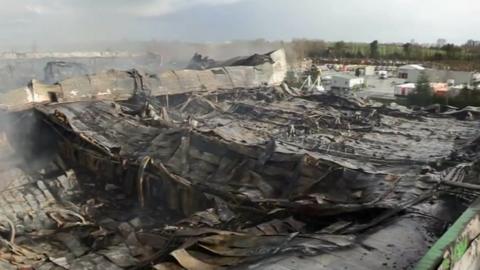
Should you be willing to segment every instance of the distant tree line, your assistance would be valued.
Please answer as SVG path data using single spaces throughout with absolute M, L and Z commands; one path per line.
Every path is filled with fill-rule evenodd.
M 375 40 L 370 43 L 346 42 L 342 41 L 334 42 L 328 42 L 320 40 L 296 39 L 291 42 L 292 49 L 297 53 L 298 58 L 309 57 L 313 58 L 317 57 L 340 58 L 361 58 L 397 60 L 426 61 L 442 61 L 446 60 L 461 61 L 480 61 L 480 41 L 470 40 L 462 45 L 457 45 L 450 43 L 446 43 L 438 42 L 434 45 L 422 45 L 414 43 L 408 43 L 400 44 L 396 43 L 382 44 Z
M 448 66 L 458 69 L 480 69 L 480 41 L 469 40 L 463 45 L 450 44 L 444 40 L 440 40 L 434 45 L 422 45 L 414 42 L 404 43 L 382 43 L 376 40 L 369 43 L 365 42 L 348 42 L 342 41 L 332 42 L 310 39 L 296 39 L 289 41 L 271 41 L 262 39 L 254 40 L 236 40 L 226 43 L 194 43 L 171 41 L 158 41 L 154 40 L 144 43 L 127 42 L 122 44 L 125 48 L 135 51 L 131 48 L 142 48 L 141 51 L 155 52 L 161 55 L 165 63 L 175 63 L 181 66 L 188 62 L 193 54 L 197 52 L 216 60 L 227 59 L 239 55 L 249 55 L 255 53 L 263 53 L 280 48 L 285 48 L 289 62 L 294 62 L 307 57 L 314 58 L 345 59 L 352 62 L 368 59 L 383 60 L 395 60 L 415 62 L 434 62 L 444 66 Z

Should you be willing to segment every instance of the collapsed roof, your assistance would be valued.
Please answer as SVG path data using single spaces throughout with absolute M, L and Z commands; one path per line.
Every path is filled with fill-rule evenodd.
M 76 89 L 89 89 L 89 95 L 66 95 L 67 83 L 41 86 L 48 92 L 62 93 L 54 103 L 47 99 L 33 103 L 32 109 L 9 113 L 9 129 L 5 130 L 10 143 L 4 145 L 7 155 L 1 178 L 11 180 L 0 196 L 4 220 L 0 220 L 3 246 L 0 267 L 13 270 L 16 265 L 30 265 L 38 269 L 214 269 L 248 266 L 252 269 L 362 269 L 411 268 L 429 246 L 478 194 L 464 186 L 478 182 L 478 122 L 475 115 L 436 114 L 420 111 L 414 112 L 402 107 L 386 106 L 353 97 L 329 95 L 303 95 L 285 85 L 270 84 L 247 87 L 233 87 L 172 91 L 160 79 L 161 87 L 149 88 L 150 77 L 133 72 L 111 72 L 102 80 L 92 80 Z M 33 122 L 31 131 L 23 128 L 28 120 Z M 26 162 L 15 162 L 21 153 Z M 93 95 L 110 89 L 108 95 Z
M 5 92 L 0 95 L 0 107 L 6 110 L 21 110 L 37 103 L 60 102 L 71 102 L 102 99 L 107 100 L 119 100 L 126 99 L 134 94 L 139 89 L 149 89 L 152 95 L 171 95 L 194 92 L 205 92 L 223 89 L 246 88 L 280 85 L 286 76 L 287 67 L 286 58 L 284 50 L 278 50 L 268 54 L 271 61 L 252 66 L 224 66 L 200 71 L 194 70 L 176 70 L 168 71 L 158 74 L 149 74 L 142 76 L 135 70 L 129 71 L 122 71 L 110 70 L 96 74 L 73 77 L 54 84 L 46 84 L 34 79 L 28 87 Z
M 248 56 L 244 56 L 236 57 L 223 61 L 216 61 L 211 59 L 207 56 L 202 56 L 201 54 L 195 53 L 190 62 L 187 66 L 187 69 L 201 70 L 215 68 L 215 67 L 236 66 L 257 66 L 262 65 L 268 63 L 273 64 L 278 61 L 280 57 L 283 57 L 283 50 L 277 50 L 279 51 L 274 51 L 264 54 L 255 54 Z

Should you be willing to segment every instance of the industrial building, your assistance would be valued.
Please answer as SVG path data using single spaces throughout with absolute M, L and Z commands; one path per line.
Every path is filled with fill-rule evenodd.
M 406 65 L 398 67 L 398 77 L 406 80 L 406 82 L 417 82 L 418 79 L 421 73 L 425 71 L 425 68 L 419 65 L 413 64 L 409 64 L 411 65 Z
M 435 82 L 446 82 L 451 81 L 453 84 L 458 85 L 469 85 L 472 83 L 474 72 L 464 71 L 441 70 L 435 69 L 426 69 L 425 71 L 427 76 L 428 76 L 430 81 Z
M 405 65 L 398 68 L 398 77 L 406 80 L 406 82 L 410 82 L 415 83 L 423 72 L 428 77 L 431 82 L 451 82 L 457 85 L 463 84 L 464 85 L 470 85 L 474 78 L 474 72 L 466 71 L 459 71 L 435 69 L 431 69 L 425 68 L 419 65 Z

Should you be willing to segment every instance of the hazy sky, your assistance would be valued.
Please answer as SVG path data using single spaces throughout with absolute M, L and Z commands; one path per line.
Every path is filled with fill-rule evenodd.
M 57 43 L 72 43 L 84 41 L 103 41 L 124 39 L 139 40 L 163 40 L 210 41 L 215 42 L 236 39 L 247 39 L 264 38 L 272 40 L 298 38 L 303 37 L 329 40 L 370 41 L 376 39 L 382 42 L 405 42 L 414 39 L 419 42 L 434 42 L 439 38 L 444 38 L 451 42 L 462 43 L 469 39 L 480 39 L 480 2 L 475 0 L 282 0 L 0 0 L 0 48 L 22 44 L 30 48 L 34 42 L 41 48 L 47 47 Z

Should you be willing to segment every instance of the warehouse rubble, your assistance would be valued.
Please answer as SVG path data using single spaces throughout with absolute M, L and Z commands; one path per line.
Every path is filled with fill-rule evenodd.
M 201 70 L 178 70 L 156 75 L 116 71 L 70 78 L 52 85 L 35 81 L 26 88 L 0 95 L 0 101 L 8 126 L 4 125 L 2 147 L 1 189 L 0 226 L 1 243 L 0 268 L 5 269 L 147 269 L 300 269 L 407 269 L 412 268 L 433 243 L 478 195 L 478 129 L 480 122 L 476 114 L 467 119 L 448 113 L 409 110 L 400 106 L 387 106 L 351 96 L 341 96 L 329 94 L 307 95 L 283 84 L 285 65 L 281 50 L 268 60 L 255 60 L 253 65 L 211 67 Z
M 195 53 L 186 68 L 196 70 L 202 70 L 214 68 L 218 67 L 247 66 L 258 66 L 270 63 L 270 64 L 274 63 L 283 52 L 282 50 L 278 50 L 263 54 L 255 54 L 248 56 L 243 56 L 236 57 L 223 61 L 216 61 L 212 59 L 207 56 L 203 56 L 199 53 Z

